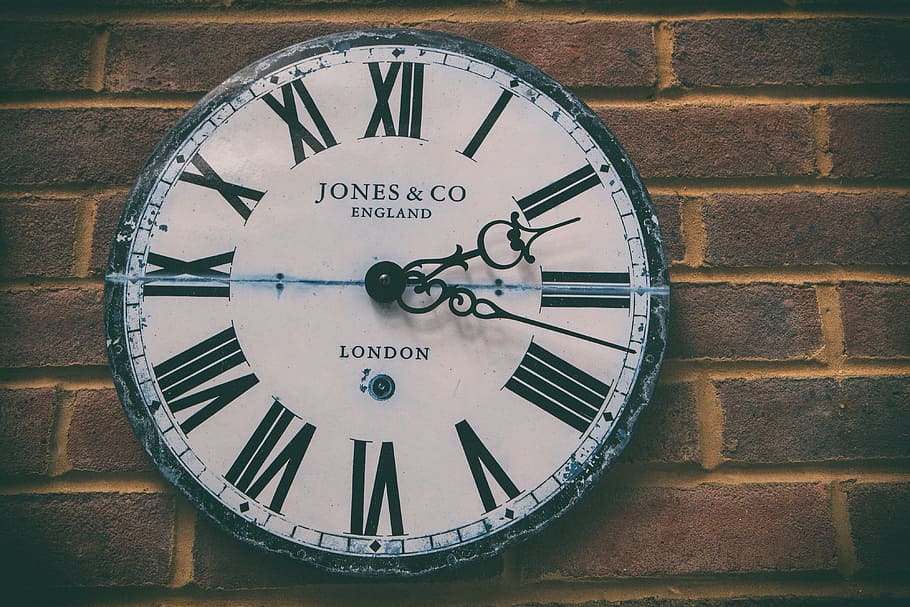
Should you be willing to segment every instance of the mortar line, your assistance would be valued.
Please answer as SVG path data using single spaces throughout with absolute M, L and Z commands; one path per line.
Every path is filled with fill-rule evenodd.
M 810 131 L 812 135 L 815 148 L 815 158 L 816 170 L 820 178 L 829 178 L 833 169 L 833 156 L 830 150 L 830 122 L 826 107 L 822 105 L 809 107 L 809 111 Z
M 72 494 L 102 492 L 137 493 L 174 493 L 174 488 L 157 473 L 90 473 L 69 471 L 54 477 L 18 479 L 8 480 L 0 485 L 0 495 L 65 493 Z
M 89 276 L 94 238 L 94 230 L 98 207 L 98 201 L 92 197 L 86 197 L 77 201 L 74 235 L 73 252 L 74 261 L 72 269 L 73 275 L 80 278 L 85 278 Z
M 76 288 L 90 290 L 100 290 L 104 288 L 104 283 L 102 278 L 87 277 L 61 278 L 43 278 L 11 280 L 0 281 L 0 291 L 13 292 L 27 292 L 44 290 L 49 289 L 69 289 Z M 87 274 L 88 266 L 87 262 L 85 268 Z
M 75 392 L 66 391 L 57 386 L 55 393 L 55 408 L 50 436 L 49 455 L 49 461 L 47 474 L 52 477 L 57 477 L 69 471 L 72 467 L 68 457 L 68 437 L 74 413 L 74 403 L 76 396 Z
M 693 267 L 689 265 L 673 264 L 670 268 L 671 285 L 688 284 L 714 284 L 718 283 L 741 284 L 769 283 L 782 284 L 836 284 L 843 281 L 893 282 L 905 282 L 910 280 L 910 268 L 900 266 L 896 267 L 874 266 L 868 267 L 858 266 L 849 268 L 841 266 L 808 266 L 756 267 L 729 268 Z
M 835 285 L 819 285 L 815 287 L 817 303 L 818 302 L 823 343 L 821 354 L 822 359 L 829 365 L 835 375 L 842 374 L 846 360 L 843 323 L 841 315 L 840 298 Z
M 87 78 L 87 87 L 94 92 L 101 92 L 104 88 L 104 80 L 106 65 L 106 57 L 110 34 L 110 29 L 105 25 L 100 25 L 96 27 L 91 40 L 89 55 L 89 72 Z
M 821 361 L 813 360 L 775 361 L 756 361 L 682 360 L 668 360 L 661 371 L 661 382 L 666 383 L 694 383 L 705 378 L 715 382 L 731 379 L 760 379 L 772 377 L 788 379 L 835 378 L 831 369 Z M 910 359 L 898 360 L 853 362 L 848 360 L 837 373 L 836 379 L 843 379 L 849 377 L 890 377 L 910 375 Z
M 656 57 L 656 88 L 658 96 L 675 87 L 679 84 L 674 72 L 672 62 L 675 40 L 675 32 L 672 22 L 661 20 L 652 27 L 652 34 Z
M 703 378 L 695 381 L 696 412 L 698 428 L 698 449 L 700 462 L 703 469 L 708 470 L 714 470 L 724 461 L 723 452 L 723 439 L 724 419 L 722 407 L 716 391 L 716 385 L 708 378 Z
M 837 567 L 842 576 L 849 579 L 856 573 L 858 566 L 852 534 L 847 498 L 840 481 L 832 481 L 831 488 L 832 523 L 834 527 L 837 558 Z
M 703 200 L 697 197 L 685 196 L 679 196 L 680 232 L 683 241 L 684 251 L 683 265 L 694 269 L 703 266 L 705 262 L 705 254 L 708 242 L 708 238 L 704 218 L 705 204 Z
M 176 504 L 174 532 L 173 566 L 170 587 L 179 588 L 192 583 L 195 577 L 194 550 L 197 520 L 196 510 L 184 499 L 177 499 Z
M 113 387 L 110 368 L 104 365 L 84 366 L 41 367 L 33 368 L 0 368 L 0 387 L 10 388 L 59 387 L 64 390 L 89 389 L 99 387 L 108 388 Z
M 703 184 L 693 181 L 688 184 L 667 184 L 661 179 L 649 180 L 648 190 L 651 194 L 701 196 L 716 194 L 746 194 L 761 195 L 800 192 L 842 194 L 858 194 L 875 193 L 906 194 L 910 193 L 910 187 L 883 184 L 879 185 L 866 182 L 855 184 L 838 180 L 821 180 L 810 182 L 797 182 L 786 184 L 769 183 L 764 185 L 759 178 L 756 183 L 750 184 L 737 183 L 725 184 Z

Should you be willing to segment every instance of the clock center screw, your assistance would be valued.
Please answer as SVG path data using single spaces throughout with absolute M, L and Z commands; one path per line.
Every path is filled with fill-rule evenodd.
M 388 303 L 397 300 L 404 292 L 406 285 L 405 275 L 401 267 L 390 261 L 380 261 L 372 266 L 367 272 L 365 278 L 365 287 L 368 294 L 373 300 L 382 303 Z
M 368 390 L 371 397 L 380 401 L 389 399 L 395 393 L 395 381 L 389 376 L 384 374 L 380 374 L 371 379 L 368 386 Z

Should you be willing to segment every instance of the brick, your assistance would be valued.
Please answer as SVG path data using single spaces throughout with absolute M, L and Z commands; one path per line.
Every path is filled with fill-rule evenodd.
M 99 198 L 94 227 L 89 272 L 96 275 L 104 274 L 108 258 L 109 252 L 126 198 L 126 194 L 112 194 Z
M 4 347 L 0 349 L 0 367 L 34 367 L 64 365 L 107 365 L 102 308 L 102 290 L 66 289 L 41 289 L 36 291 L 13 292 L 0 292 L 0 342 Z
M 805 19 L 799 20 L 777 19 L 717 19 L 674 23 L 673 68 L 682 86 L 831 85 L 905 84 L 910 82 L 910 64 L 905 60 L 910 53 L 910 24 L 905 21 L 849 18 L 845 19 Z
M 864 483 L 847 487 L 847 497 L 852 539 L 860 569 L 862 573 L 905 571 L 910 570 L 910 552 L 906 549 L 910 541 L 910 519 L 907 515 L 907 506 L 910 502 L 910 484 L 904 483 Z
M 768 463 L 910 456 L 910 377 L 854 377 L 838 381 L 826 378 L 808 379 L 772 378 L 753 380 L 738 379 L 718 382 L 716 388 L 724 413 L 723 456 L 732 462 Z
M 826 488 L 819 484 L 781 484 L 772 485 L 698 486 L 692 489 L 600 487 L 573 510 L 521 549 L 522 570 L 525 577 L 592 577 L 674 575 L 770 571 L 829 570 L 835 567 L 835 536 L 830 520 L 830 499 Z
M 690 462 L 697 461 L 699 456 L 698 443 L 698 427 L 695 396 L 693 386 L 689 384 L 658 384 L 651 402 L 642 414 L 634 430 L 633 436 L 620 461 L 629 463 L 650 462 Z
M 194 582 L 205 589 L 265 588 L 315 583 L 345 583 L 358 582 L 356 578 L 345 577 L 321 570 L 313 566 L 276 555 L 270 555 L 257 548 L 236 540 L 207 520 L 200 519 L 197 524 L 194 546 Z M 498 557 L 481 561 L 456 569 L 447 569 L 419 578 L 425 582 L 449 582 L 459 580 L 472 580 L 496 577 L 502 573 L 502 558 Z
M 704 222 L 708 238 L 704 261 L 710 264 L 724 266 L 801 265 L 826 264 L 835 265 L 874 264 L 885 265 L 910 264 L 910 195 L 894 193 L 827 193 L 793 192 L 792 193 L 752 195 L 744 194 L 716 195 L 709 197 L 704 206 Z
M 7 558 L 0 579 L 4 579 L 4 587 L 40 589 L 47 586 L 119 586 L 162 585 L 168 582 L 170 576 L 175 513 L 174 498 L 168 495 L 144 493 L 72 493 L 68 494 L 32 494 L 0 496 L 0 515 L 5 523 L 0 528 L 0 536 Z
M 679 358 L 700 358 L 723 359 L 736 358 L 777 360 L 808 357 L 822 346 L 819 313 L 814 289 L 807 286 L 775 285 L 769 284 L 734 285 L 722 284 L 710 285 L 678 284 L 671 287 L 671 318 L 669 334 L 668 356 Z
M 13 278 L 29 276 L 58 277 L 71 275 L 74 261 L 74 242 L 76 235 L 78 199 L 48 200 L 30 197 L 16 200 L 0 200 L 0 260 L 0 278 Z
M 865 178 L 883 178 L 906 179 L 910 172 L 910 104 L 876 104 L 872 105 L 846 105 L 829 107 L 827 111 L 830 123 L 829 149 L 833 165 L 831 173 L 833 177 Z
M 95 109 L 56 109 L 0 110 L 0 138 L 7 143 L 0 147 L 0 182 L 7 184 L 62 184 L 73 183 L 132 184 L 149 156 L 158 143 L 182 115 L 183 111 L 143 108 L 99 108 Z
M 321 21 L 307 21 L 294 23 L 276 23 L 159 25 L 155 24 L 117 25 L 113 27 L 108 47 L 108 63 L 104 86 L 112 92 L 168 91 L 208 91 L 242 68 L 267 55 L 299 42 L 327 34 L 375 26 L 381 23 L 345 23 Z M 427 28 L 462 35 L 495 45 L 533 63 L 568 86 L 647 87 L 654 83 L 656 76 L 656 59 L 648 23 L 603 22 L 457 23 L 445 21 L 408 23 L 412 27 Z
M 73 406 L 74 411 L 68 435 L 67 450 L 69 461 L 74 470 L 99 472 L 141 471 L 154 470 L 152 464 L 140 445 L 136 436 L 125 415 L 115 389 L 101 389 L 99 390 L 81 390 L 77 392 Z
M 29 389 L 0 389 L 0 470 L 0 475 L 43 474 L 47 472 L 50 461 L 50 450 L 51 432 L 56 406 L 56 397 L 55 390 L 51 388 L 31 388 Z
M 685 248 L 680 229 L 681 220 L 680 211 L 680 206 L 682 202 L 682 197 L 678 195 L 657 194 L 651 196 L 658 217 L 664 249 L 669 262 L 680 261 L 684 258 Z
M 91 39 L 94 31 L 87 26 L 73 24 L 5 23 L 0 26 L 0 90 L 11 92 L 34 91 L 61 91 L 85 89 L 87 85 Z
M 619 140 L 644 178 L 667 177 L 722 178 L 751 177 L 807 176 L 815 171 L 815 155 L 807 108 L 797 106 L 777 105 L 700 106 L 664 107 L 601 107 L 596 111 Z
M 848 356 L 861 357 L 910 357 L 910 317 L 907 313 L 907 303 L 910 299 L 910 284 L 881 284 L 857 282 L 846 282 L 840 284 L 837 289 L 840 296 L 841 315 L 844 328 L 845 351 Z

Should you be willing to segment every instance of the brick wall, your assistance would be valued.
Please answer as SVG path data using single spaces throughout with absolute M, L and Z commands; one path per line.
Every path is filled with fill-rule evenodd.
M 0 11 L 0 556 L 3 591 L 28 602 L 141 605 L 310 604 L 605 605 L 720 606 L 901 604 L 910 597 L 910 24 L 910 6 L 898 0 L 613 1 L 580 3 L 505 0 L 470 3 L 243 0 L 103 0 L 80 3 L 4 3 Z M 575 89 L 613 128 L 640 170 L 660 212 L 674 285 L 672 344 L 657 395 L 620 465 L 564 520 L 492 562 L 409 583 L 353 583 L 240 546 L 205 522 L 155 471 L 133 437 L 113 390 L 103 349 L 101 299 L 106 251 L 127 191 L 154 145 L 202 93 L 257 57 L 301 40 L 335 31 L 390 24 L 432 28 L 484 40 L 526 58 Z

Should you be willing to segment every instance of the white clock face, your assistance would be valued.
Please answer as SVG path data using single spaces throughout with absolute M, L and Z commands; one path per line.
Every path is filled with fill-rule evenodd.
M 511 70 L 439 44 L 363 42 L 364 36 L 333 50 L 294 53 L 204 103 L 138 185 L 120 230 L 121 253 L 112 255 L 113 325 L 121 326 L 111 354 L 130 389 L 128 410 L 163 459 L 175 463 L 177 481 L 228 527 L 245 525 L 270 540 L 273 548 L 319 562 L 364 563 L 361 571 L 382 570 L 378 562 L 441 562 L 439 555 L 495 552 L 496 536 L 512 536 L 553 502 L 564 508 L 566 489 L 602 467 L 608 440 L 619 447 L 650 388 L 640 386 L 643 364 L 654 374 L 662 351 L 647 344 L 656 331 L 653 309 L 667 298 L 659 252 L 646 199 L 620 152 L 605 150 L 565 107 Z M 418 571 L 432 566 L 423 565 L 387 569 Z

